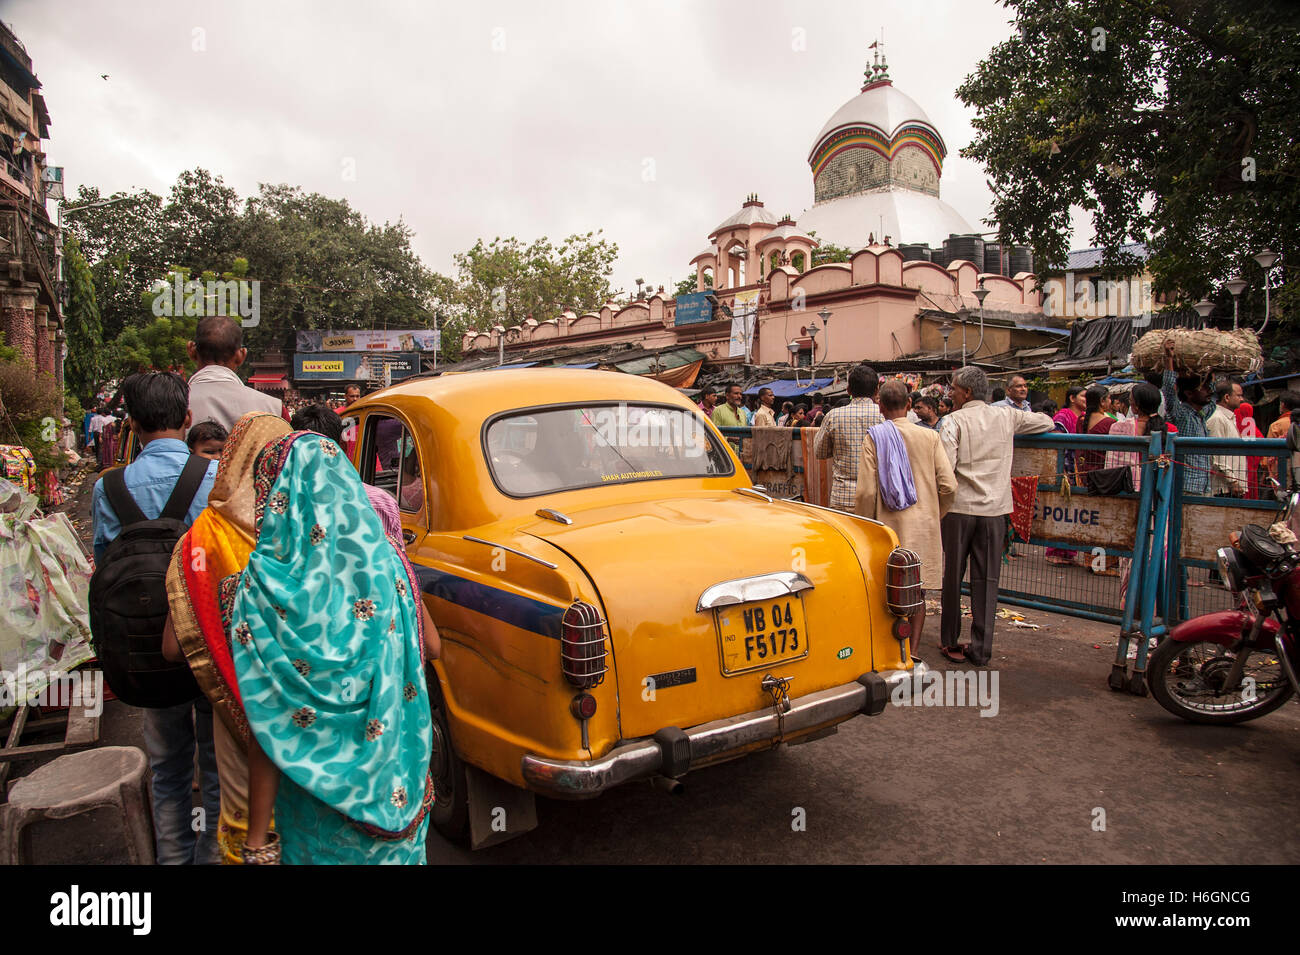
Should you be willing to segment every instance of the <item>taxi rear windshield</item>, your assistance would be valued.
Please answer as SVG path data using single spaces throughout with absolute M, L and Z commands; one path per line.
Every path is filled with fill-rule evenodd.
M 486 442 L 489 468 L 498 487 L 510 496 L 523 497 L 574 489 L 670 478 L 727 476 L 733 473 L 732 461 L 699 414 L 672 406 L 625 404 L 571 406 L 514 413 L 494 419 L 487 427 Z

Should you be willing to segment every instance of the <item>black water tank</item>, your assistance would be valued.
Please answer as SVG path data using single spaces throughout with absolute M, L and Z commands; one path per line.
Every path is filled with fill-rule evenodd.
M 1022 272 L 1034 272 L 1032 249 L 1027 246 L 1014 245 L 1010 247 L 1009 264 L 1009 275 L 1013 276 Z
M 955 260 L 960 259 L 969 261 L 979 269 L 983 269 L 984 259 L 984 240 L 976 234 L 968 235 L 951 235 L 944 242 L 945 266 L 950 265 Z
M 984 247 L 983 272 L 1000 275 L 1004 274 L 1002 262 L 1002 245 L 998 242 L 986 242 Z
M 920 243 L 911 243 L 909 244 L 900 244 L 898 248 L 903 257 L 904 261 L 931 261 L 931 251 L 928 244 Z

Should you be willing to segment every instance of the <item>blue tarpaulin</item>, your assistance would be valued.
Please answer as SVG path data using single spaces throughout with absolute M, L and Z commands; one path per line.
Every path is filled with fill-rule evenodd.
M 833 382 L 833 378 L 814 379 L 810 384 L 807 380 L 796 381 L 789 379 L 780 379 L 767 382 L 755 386 L 745 391 L 745 395 L 757 395 L 762 388 L 771 388 L 775 398 L 788 398 L 812 393 L 824 389 Z
M 539 363 L 535 361 L 527 362 L 511 363 L 490 367 L 488 370 L 507 369 L 533 367 Z

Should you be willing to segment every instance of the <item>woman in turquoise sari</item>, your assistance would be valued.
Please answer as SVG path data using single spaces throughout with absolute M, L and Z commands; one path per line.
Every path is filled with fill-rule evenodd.
M 356 472 L 334 442 L 314 433 L 294 432 L 266 446 L 254 466 L 256 546 L 243 573 L 222 582 L 235 670 L 250 730 L 250 815 L 245 862 L 423 864 L 432 787 L 428 772 L 432 738 L 424 665 L 424 617 L 413 572 L 403 553 L 386 537 Z M 276 833 L 269 833 L 273 807 Z

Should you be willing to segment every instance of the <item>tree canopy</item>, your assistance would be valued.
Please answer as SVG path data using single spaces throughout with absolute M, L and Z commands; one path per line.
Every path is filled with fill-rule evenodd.
M 69 206 L 67 227 L 84 255 L 106 347 L 96 368 L 100 376 L 127 373 L 142 365 L 185 367 L 184 336 L 194 333 L 187 316 L 156 316 L 151 307 L 159 280 L 171 282 L 174 276 L 256 280 L 259 284 L 259 321 L 245 324 L 245 342 L 254 356 L 271 347 L 292 347 L 291 333 L 302 328 L 429 328 L 438 317 L 445 326 L 443 358 L 458 359 L 462 332 L 469 327 L 516 326 L 530 315 L 541 321 L 568 307 L 579 312 L 600 307 L 611 294 L 609 280 L 619 248 L 596 232 L 570 236 L 556 243 L 545 237 L 526 243 L 512 237 L 481 241 L 453 258 L 457 274 L 447 277 L 425 267 L 412 247 L 413 231 L 403 222 L 374 224 L 347 202 L 284 184 L 261 184 L 257 194 L 244 200 L 220 178 L 203 169 L 182 172 L 165 199 L 150 192 L 106 196 L 85 185 Z
M 956 93 L 977 111 L 974 140 L 961 154 L 985 165 L 995 197 L 992 218 L 1006 241 L 1033 245 L 1038 262 L 1065 263 L 1073 207 L 1091 212 L 1096 244 L 1105 249 L 1105 262 L 1119 271 L 1130 264 L 1118 247 L 1131 241 L 1148 243 L 1157 292 L 1174 292 L 1187 302 L 1201 298 L 1238 271 L 1251 285 L 1243 306 L 1262 316 L 1262 271 L 1250 256 L 1267 247 L 1289 261 L 1300 249 L 1300 144 L 1293 133 L 1300 100 L 1300 16 L 1291 4 L 1197 4 L 1188 0 L 1002 0 L 1014 13 L 1014 35 L 994 48 Z M 1289 282 L 1282 300 L 1294 300 L 1297 282 Z

